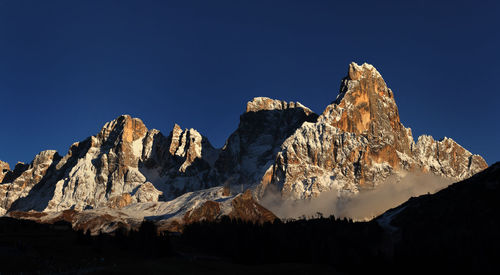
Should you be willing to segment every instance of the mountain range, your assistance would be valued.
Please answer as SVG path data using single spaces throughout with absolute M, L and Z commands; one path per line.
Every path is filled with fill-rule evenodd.
M 0 215 L 51 223 L 61 220 L 69 221 L 75 229 L 89 230 L 93 234 L 111 232 L 119 228 L 136 228 L 144 219 L 154 221 L 162 230 L 181 231 L 183 225 L 203 220 L 217 220 L 224 216 L 256 222 L 264 222 L 287 217 L 275 215 L 270 207 L 266 207 L 265 198 L 271 194 L 279 201 L 309 201 L 331 191 L 339 198 L 351 198 L 376 189 L 390 178 L 398 184 L 405 181 L 408 175 L 419 174 L 432 175 L 452 182 L 466 179 L 483 170 L 488 166 L 482 157 L 471 153 L 450 138 L 437 139 L 424 135 L 415 140 L 410 129 L 401 123 L 394 93 L 386 84 L 381 75 L 372 65 L 351 63 L 346 77 L 342 78 L 339 92 L 320 115 L 299 103 L 258 97 L 248 102 L 237 129 L 230 135 L 222 148 L 214 148 L 207 138 L 194 129 L 184 129 L 176 124 L 167 136 L 155 129 L 148 129 L 140 119 L 123 115 L 105 124 L 98 133 L 72 145 L 64 156 L 53 150 L 41 151 L 29 164 L 17 163 L 13 169 L 6 163 L 0 161 Z

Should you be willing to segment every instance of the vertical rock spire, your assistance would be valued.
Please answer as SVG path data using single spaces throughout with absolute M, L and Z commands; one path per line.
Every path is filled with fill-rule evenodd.
M 372 188 L 391 175 L 401 175 L 409 171 L 420 171 L 456 180 L 460 180 L 476 173 L 487 167 L 486 162 L 479 156 L 473 155 L 450 139 L 436 142 L 432 139 L 422 138 L 415 145 L 410 128 L 404 127 L 400 120 L 399 114 L 392 90 L 388 88 L 380 73 L 372 65 L 351 63 L 348 69 L 347 76 L 342 80 L 339 94 L 334 102 L 326 107 L 315 123 L 304 123 L 293 135 L 286 139 L 277 155 L 275 164 L 268 169 L 262 180 L 264 190 L 266 185 L 273 184 L 287 197 L 300 198 L 314 197 L 327 190 L 336 189 L 355 193 L 367 188 Z

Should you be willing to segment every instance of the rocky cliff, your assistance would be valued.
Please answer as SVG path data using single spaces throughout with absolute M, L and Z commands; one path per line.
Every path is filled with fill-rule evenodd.
M 9 164 L 0 160 L 0 183 L 2 183 L 5 176 L 7 174 L 10 172 L 10 168 Z
M 61 158 L 55 151 L 45 151 L 36 156 L 30 165 L 18 164 L 12 175 L 12 180 L 1 185 L 0 206 L 5 210 L 14 210 L 61 211 L 67 209 L 79 210 L 102 207 L 122 207 L 132 203 L 157 201 L 163 192 L 168 199 L 190 191 L 206 188 L 208 184 L 204 177 L 208 174 L 218 152 L 194 129 L 183 130 L 176 124 L 169 137 L 165 137 L 157 130 L 148 130 L 141 120 L 125 115 L 107 123 L 98 134 L 72 145 L 67 155 Z
M 248 103 L 245 111 L 240 117 L 240 123 L 221 149 L 214 148 L 207 139 L 194 129 L 183 129 L 176 124 L 167 136 L 154 129 L 149 130 L 140 119 L 125 115 L 105 124 L 99 133 L 71 146 L 65 157 L 52 150 L 42 152 L 29 164 L 18 163 L 12 172 L 6 163 L 0 161 L 0 214 L 34 211 L 46 213 L 51 220 L 67 210 L 76 211 L 71 216 L 73 225 L 94 224 L 93 232 L 108 231 L 114 227 L 103 228 L 103 224 L 136 223 L 149 216 L 166 228 L 180 228 L 182 224 L 202 219 L 212 220 L 225 215 L 259 222 L 274 220 L 274 215 L 260 205 L 247 189 L 260 198 L 271 190 L 279 192 L 280 196 L 287 199 L 310 199 L 326 191 L 337 190 L 340 195 L 352 195 L 373 188 L 392 175 L 402 179 L 408 173 L 428 173 L 454 180 L 464 179 L 486 168 L 487 164 L 480 156 L 474 155 L 449 138 L 436 141 L 431 136 L 421 136 L 415 143 L 410 129 L 401 123 L 394 93 L 387 86 L 379 72 L 372 65 L 351 63 L 335 100 L 319 116 L 298 102 L 288 102 L 262 97 L 255 98 Z
M 288 102 L 262 97 L 258 97 L 247 103 L 246 112 L 240 116 L 240 122 L 236 131 L 231 134 L 221 151 L 220 155 L 215 164 L 218 182 L 223 184 L 230 185 L 236 191 L 242 192 L 249 187 L 259 183 L 269 166 L 274 162 L 275 156 L 284 140 L 294 133 L 296 129 L 300 127 L 305 121 L 315 121 L 318 116 L 308 108 L 297 102 Z
M 457 180 L 466 178 L 486 168 L 487 164 L 480 156 L 472 154 L 448 137 L 436 142 L 431 136 L 421 136 L 415 144 L 410 129 L 404 127 L 400 120 L 393 92 L 389 89 L 378 71 L 372 65 L 351 63 L 348 70 L 348 76 L 342 80 L 339 94 L 334 102 L 328 106 L 315 122 L 306 122 L 284 141 L 273 165 L 263 177 L 262 184 L 258 189 L 261 195 L 270 187 L 279 190 L 283 197 L 298 199 L 314 197 L 325 191 L 336 189 L 342 192 L 355 193 L 367 188 L 373 188 L 381 181 L 392 175 L 403 176 L 409 172 L 419 171 Z

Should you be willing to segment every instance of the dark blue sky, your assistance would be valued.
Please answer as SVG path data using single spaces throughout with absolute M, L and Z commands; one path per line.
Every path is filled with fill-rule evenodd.
M 497 83 L 500 73 L 499 1 L 393 1 L 208 1 L 42 1 L 0 0 L 0 79 L 1 111 L 0 158 L 13 166 L 18 161 L 29 162 L 40 150 L 55 149 L 65 155 L 70 145 L 98 132 L 104 123 L 124 114 L 140 117 L 149 128 L 156 128 L 168 135 L 174 123 L 199 130 L 218 148 L 236 127 L 247 101 L 256 96 L 264 96 L 302 103 L 319 113 L 336 97 L 340 80 L 346 73 L 348 62 L 371 63 L 378 69 L 394 92 L 403 124 L 412 128 L 415 137 L 426 133 L 438 138 L 449 136 L 474 153 L 481 154 L 489 164 L 500 160 L 500 128 L 499 117 L 500 93 Z

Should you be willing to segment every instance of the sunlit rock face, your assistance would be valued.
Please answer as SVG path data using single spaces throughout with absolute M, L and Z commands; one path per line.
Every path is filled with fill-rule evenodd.
M 388 87 L 378 71 L 372 65 L 351 63 L 348 70 L 348 76 L 342 80 L 340 91 L 335 101 L 327 107 L 315 122 L 305 123 L 291 136 L 284 141 L 274 163 L 263 177 L 262 183 L 258 190 L 261 196 L 269 188 L 280 191 L 283 197 L 301 199 L 318 196 L 322 192 L 335 189 L 354 194 L 366 188 L 373 188 L 381 181 L 392 175 L 403 175 L 408 172 L 419 171 L 457 180 L 466 178 L 486 168 L 487 164 L 480 156 L 471 154 L 451 139 L 447 138 L 437 142 L 428 136 L 421 136 L 415 144 L 410 129 L 404 127 L 400 120 L 393 92 Z
M 46 176 L 52 176 L 52 169 L 54 162 L 58 162 L 61 158 L 55 150 L 48 150 L 42 152 L 35 157 L 31 164 L 27 165 L 22 163 L 18 163 L 13 171 L 8 171 L 4 178 L 4 183 L 0 185 L 0 212 L 4 213 L 9 210 L 14 202 L 29 195 L 33 187 L 40 183 L 44 184 Z M 10 180 L 10 182 L 6 182 L 6 180 Z
M 228 138 L 223 148 L 215 149 L 206 138 L 194 129 L 184 129 L 175 124 L 167 136 L 154 129 L 148 129 L 140 119 L 125 114 L 107 123 L 97 134 L 72 145 L 65 157 L 52 150 L 40 152 L 30 164 L 18 163 L 12 171 L 8 164 L 0 161 L 0 215 L 13 213 L 16 217 L 37 217 L 49 222 L 61 219 L 71 221 L 74 227 L 87 229 L 96 234 L 115 230 L 120 224 L 131 229 L 147 217 L 153 219 L 161 228 L 180 230 L 184 224 L 204 220 L 217 220 L 223 216 L 257 222 L 272 221 L 277 217 L 258 203 L 260 198 L 271 191 L 286 199 L 309 199 L 328 191 L 335 190 L 348 196 L 375 187 L 390 176 L 401 178 L 411 172 L 436 175 L 453 180 L 464 179 L 486 168 L 487 164 L 480 156 L 472 154 L 448 137 L 438 141 L 429 136 L 421 136 L 415 143 L 410 129 L 404 127 L 400 120 L 394 94 L 388 87 L 378 71 L 372 65 L 351 63 L 335 100 L 319 116 L 298 102 L 289 102 L 262 97 L 257 97 L 248 102 L 237 129 Z
M 195 129 L 183 130 L 176 124 L 168 138 L 164 136 L 157 130 L 148 130 L 141 120 L 125 115 L 105 124 L 98 134 L 72 145 L 67 155 L 61 158 L 55 151 L 43 151 L 28 165 L 18 164 L 13 171 L 8 170 L 0 187 L 1 196 L 0 201 L 3 212 L 11 210 L 61 211 L 67 209 L 80 210 L 99 207 L 121 208 L 133 203 L 157 201 L 162 197 L 172 198 L 189 191 L 202 189 L 209 185 L 204 177 L 208 174 L 219 152 L 204 138 Z M 5 182 L 9 175 L 12 180 Z

